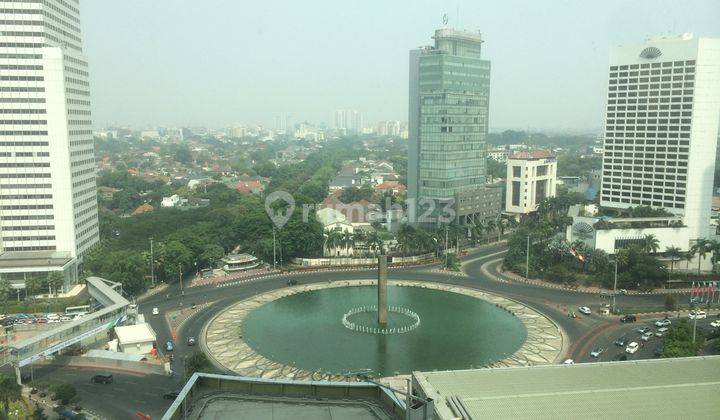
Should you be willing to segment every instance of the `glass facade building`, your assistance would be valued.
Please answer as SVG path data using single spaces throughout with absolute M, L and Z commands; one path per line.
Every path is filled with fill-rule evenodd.
M 416 207 L 416 220 L 420 222 L 433 222 L 438 217 L 453 214 L 455 220 L 464 223 L 478 217 L 498 216 L 499 210 L 498 191 L 485 188 L 486 173 L 485 160 L 488 125 L 490 62 L 481 58 L 482 39 L 479 33 L 444 28 L 435 31 L 435 45 L 410 52 L 409 175 L 409 197 L 414 200 Z

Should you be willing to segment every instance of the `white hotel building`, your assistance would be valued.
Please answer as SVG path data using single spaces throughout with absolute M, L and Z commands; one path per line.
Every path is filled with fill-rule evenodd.
M 671 245 L 686 251 L 696 239 L 710 237 L 710 214 L 720 111 L 720 39 L 697 38 L 688 33 L 681 36 L 649 38 L 645 43 L 613 48 L 610 57 L 600 202 L 601 207 L 618 208 L 649 206 L 665 209 L 675 217 L 637 219 L 609 219 L 600 231 L 591 232 L 592 220 L 577 220 L 568 233 L 569 239 L 575 239 L 574 234 L 592 238 L 594 246 L 611 253 L 649 234 L 655 235 L 660 240 L 660 251 Z
M 64 272 L 66 286 L 76 282 L 78 265 L 83 255 L 99 240 L 96 192 L 94 150 L 91 126 L 89 85 L 87 60 L 83 54 L 78 0 L 27 0 L 23 1 L 0 1 L 0 278 L 7 279 L 14 288 L 22 289 L 28 276 L 44 279 L 51 270 Z

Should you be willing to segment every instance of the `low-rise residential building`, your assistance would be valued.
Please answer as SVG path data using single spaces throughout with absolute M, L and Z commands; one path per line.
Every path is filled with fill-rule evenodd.
M 179 205 L 181 199 L 180 199 L 179 195 L 175 194 L 169 197 L 163 197 L 161 204 L 162 207 L 167 208 L 171 207 L 175 207 Z

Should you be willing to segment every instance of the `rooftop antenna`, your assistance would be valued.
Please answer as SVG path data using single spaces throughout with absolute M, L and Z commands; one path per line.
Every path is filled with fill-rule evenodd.
M 447 27 L 448 21 L 448 17 L 447 13 L 444 13 L 442 19 L 443 27 Z

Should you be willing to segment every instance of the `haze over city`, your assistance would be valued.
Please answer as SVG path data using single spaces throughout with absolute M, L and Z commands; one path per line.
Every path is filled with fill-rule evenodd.
M 224 1 L 200 2 L 184 0 L 128 1 L 95 0 L 83 2 L 85 49 L 90 61 L 94 127 L 112 124 L 139 126 L 166 125 L 200 125 L 223 126 L 238 123 L 258 123 L 270 126 L 277 115 L 289 115 L 294 122 L 331 123 L 332 110 L 347 108 L 362 111 L 366 121 L 407 119 L 408 49 L 431 44 L 428 34 L 441 25 L 443 13 L 448 15 L 450 27 L 480 31 L 484 40 L 483 57 L 491 62 L 490 130 L 521 129 L 599 131 L 603 120 L 603 98 L 607 82 L 606 66 L 610 47 L 662 34 L 692 32 L 697 36 L 719 37 L 720 2 L 712 1 L 517 1 L 442 1 L 360 2 Z

